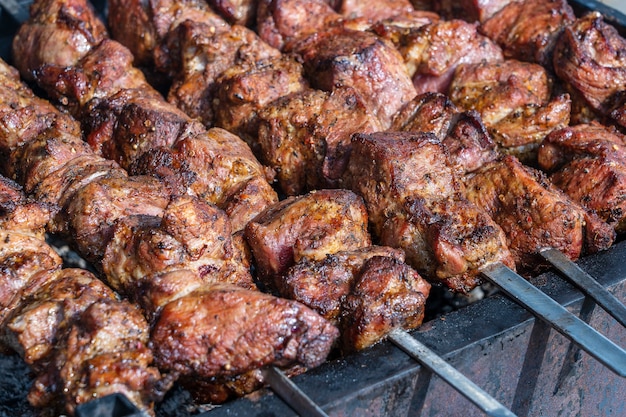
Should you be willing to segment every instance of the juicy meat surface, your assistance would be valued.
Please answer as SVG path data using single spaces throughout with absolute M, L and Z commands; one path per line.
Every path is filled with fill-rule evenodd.
M 316 33 L 298 42 L 294 48 L 294 52 L 302 55 L 305 71 L 313 87 L 329 92 L 340 87 L 351 87 L 359 93 L 369 109 L 380 121 L 384 128 L 388 128 L 395 113 L 416 95 L 412 82 L 401 57 L 397 50 L 390 44 L 371 33 L 335 27 Z
M 449 93 L 451 100 L 460 108 L 466 110 L 477 110 L 489 132 L 502 151 L 517 155 L 526 160 L 534 159 L 536 149 L 543 138 L 553 130 L 568 126 L 570 118 L 570 101 L 567 95 L 551 98 L 551 82 L 545 69 L 537 64 L 528 63 L 515 60 L 507 60 L 493 63 L 464 64 L 459 66 L 451 83 Z
M 470 22 L 476 21 L 483 22 L 488 19 L 494 14 L 504 7 L 511 3 L 515 2 L 515 0 L 439 0 L 437 1 L 426 1 L 436 12 L 441 14 L 444 18 L 449 19 L 457 18 L 466 20 Z M 416 3 L 418 0 L 414 0 Z
M 467 292 L 479 284 L 478 269 L 494 262 L 502 262 L 512 266 L 513 262 L 500 227 L 482 210 L 465 199 L 462 194 L 463 188 L 459 174 L 450 162 L 445 147 L 432 133 L 386 132 L 367 135 L 361 134 L 354 135 L 352 152 L 346 175 L 346 182 L 351 189 L 364 198 L 369 214 L 372 229 L 383 245 L 401 248 L 405 251 L 408 263 L 428 279 L 443 282 L 456 291 Z
M 257 12 L 257 31 L 262 39 L 270 45 L 281 50 L 287 50 L 291 48 L 291 43 L 319 31 L 340 19 L 341 15 L 334 10 L 325 0 L 259 0 Z
M 523 165 L 515 157 L 507 156 L 485 166 L 465 178 L 467 199 L 486 210 L 502 228 L 507 235 L 508 245 L 515 258 L 516 264 L 521 271 L 536 272 L 542 265 L 538 252 L 545 248 L 556 248 L 574 261 L 583 253 L 585 238 L 585 213 L 583 209 L 553 185 L 543 173 Z
M 338 0 L 335 6 L 336 10 L 347 19 L 352 19 L 361 18 L 370 21 L 378 21 L 400 15 L 409 14 L 415 10 L 409 0 Z
M 246 226 L 245 237 L 251 249 L 256 262 L 257 274 L 264 284 L 274 289 L 277 285 L 277 280 L 287 272 L 288 268 L 302 259 L 323 259 L 326 255 L 345 250 L 355 249 L 371 245 L 368 230 L 367 211 L 361 198 L 348 190 L 319 190 L 300 196 L 287 198 L 269 207 Z
M 60 1 L 37 1 L 30 9 L 30 19 L 21 26 L 13 40 L 12 48 L 14 65 L 18 68 L 24 78 L 29 81 L 33 80 L 33 71 L 45 64 L 53 64 L 62 67 L 73 65 L 95 46 L 108 37 L 104 24 L 97 18 L 92 6 L 83 0 Z
M 600 114 L 607 114 L 611 108 L 613 96 L 626 89 L 626 40 L 620 36 L 615 28 L 604 21 L 600 13 L 594 12 L 586 15 L 565 28 L 562 34 L 557 40 L 554 53 L 554 69 L 557 75 L 567 86 L 573 97 L 580 97 L 585 105 Z
M 256 141 L 258 133 L 258 112 L 278 98 L 303 91 L 307 88 L 308 84 L 304 78 L 302 65 L 293 57 L 285 55 L 277 58 L 259 61 L 252 65 L 234 65 L 222 73 L 216 81 L 215 94 L 213 101 L 213 105 L 215 116 L 215 125 L 225 129 L 239 136 L 250 145 L 252 149 L 256 148 Z
M 446 93 L 457 66 L 466 63 L 490 62 L 504 60 L 500 47 L 488 38 L 478 33 L 477 25 L 456 19 L 448 21 L 436 21 L 410 30 L 393 41 L 395 46 L 400 53 L 413 82 L 417 94 L 432 92 Z
M 208 378 L 219 375 L 225 376 L 241 374 L 267 365 L 288 366 L 295 363 L 305 367 L 313 367 L 323 363 L 339 333 L 335 327 L 304 305 L 258 292 L 231 286 L 212 286 L 209 291 L 192 293 L 166 305 L 153 329 L 151 336 L 155 349 L 155 359 L 161 369 Z
M 421 325 L 424 317 L 425 302 L 430 290 L 430 285 L 420 277 L 418 273 L 406 264 L 391 257 L 380 257 L 376 256 L 366 261 L 351 291 L 342 303 L 342 310 L 341 327 L 343 348 L 347 351 L 363 349 L 379 341 L 395 328 L 410 330 L 416 328 Z
M 339 184 L 347 163 L 351 147 L 350 136 L 356 132 L 371 132 L 383 130 L 377 118 L 372 115 L 359 95 L 351 88 L 337 88 L 331 93 L 309 89 L 300 93 L 284 97 L 271 103 L 259 112 L 258 145 L 262 162 L 276 171 L 278 185 L 286 195 L 296 195 L 315 189 L 336 188 Z
M 303 259 L 291 267 L 285 275 L 276 280 L 278 293 L 285 298 L 296 300 L 312 308 L 334 324 L 339 323 L 342 309 L 342 301 L 350 292 L 364 264 L 370 259 L 376 256 L 395 258 L 401 262 L 404 262 L 404 254 L 401 250 L 379 246 L 369 246 L 349 251 L 342 251 L 331 254 L 320 260 Z
M 539 151 L 538 160 L 541 167 L 551 173 L 552 182 L 574 200 L 612 226 L 620 233 L 626 231 L 626 141 L 623 135 L 614 129 L 594 123 L 568 127 L 554 132 L 545 139 Z
M 564 28 L 575 20 L 574 12 L 566 0 L 525 0 L 523 1 L 508 1 L 504 7 L 487 20 L 481 20 L 480 32 L 496 42 L 501 46 L 505 57 L 539 64 L 552 71 L 552 60 L 555 43 Z

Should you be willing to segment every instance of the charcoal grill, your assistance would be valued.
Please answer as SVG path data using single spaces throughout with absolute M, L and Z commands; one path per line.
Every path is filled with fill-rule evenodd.
M 602 340 L 578 340 L 574 343 L 504 295 L 497 295 L 428 322 L 410 334 L 413 338 L 439 354 L 448 362 L 519 416 L 543 415 L 626 415 L 626 388 L 624 352 L 617 349 L 617 355 L 598 354 Z M 386 341 L 352 356 L 336 359 L 293 379 L 295 386 L 310 398 L 315 406 L 332 415 L 378 416 L 385 415 L 402 416 L 483 415 L 483 412 L 431 371 L 417 362 L 391 342 Z M 246 397 L 221 406 L 204 406 L 192 403 L 188 393 L 177 386 L 156 409 L 157 416 L 297 416 L 296 412 L 270 390 L 262 390 Z M 594 300 L 563 280 L 557 272 L 549 272 L 529 280 L 532 284 L 573 314 L 620 346 L 626 346 L 626 333 L 623 316 L 612 317 L 599 307 Z M 581 260 L 579 266 L 598 282 L 596 291 L 607 289 L 623 302 L 626 297 L 626 241 L 621 241 L 607 251 Z M 0 355 L 0 369 L 4 375 L 8 370 L 22 375 L 10 382 L 13 386 L 0 388 L 0 415 L 39 415 L 27 405 L 24 395 L 29 382 L 27 366 L 16 363 L 16 357 Z M 90 402 L 77 410 L 78 417 L 133 417 L 141 415 L 123 395 L 115 395 Z M 10 40 L 17 27 L 16 21 L 24 20 L 27 0 L 1 0 L 5 9 L 0 9 L 0 52 L 5 59 L 9 57 Z M 594 9 L 602 12 L 623 31 L 626 26 L 626 15 L 595 1 L 583 0 L 573 2 L 580 10 Z M 573 320 L 568 318 L 561 332 L 569 335 Z M 578 347 L 588 342 L 587 350 L 599 357 L 595 359 Z M 394 334 L 389 338 L 401 345 L 402 334 Z M 95 2 L 101 11 L 105 8 L 104 2 Z M 496 273 L 496 281 L 502 280 L 503 272 Z M 308 415 L 300 408 L 300 415 Z

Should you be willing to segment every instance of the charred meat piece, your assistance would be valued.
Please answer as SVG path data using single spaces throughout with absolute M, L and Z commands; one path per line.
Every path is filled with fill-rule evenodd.
M 207 34 L 212 34 L 228 31 L 230 27 L 223 19 L 210 9 L 206 1 L 202 0 L 159 0 L 147 2 L 141 1 L 112 0 L 108 3 L 108 23 L 114 38 L 130 49 L 136 60 L 135 64 L 141 67 L 154 68 L 172 77 L 180 70 L 182 48 L 178 37 L 177 28 L 183 23 L 188 21 L 204 25 Z
M 382 244 L 403 249 L 407 256 L 407 262 L 428 279 L 440 281 L 457 291 L 466 292 L 479 284 L 478 269 L 494 262 L 501 262 L 513 266 L 512 258 L 508 250 L 502 230 L 487 214 L 462 196 L 463 187 L 457 172 L 450 162 L 445 147 L 432 133 L 386 132 L 367 135 L 359 134 L 354 136 L 352 153 L 345 177 L 347 185 L 358 194 L 362 195 L 367 205 L 372 229 Z
M 340 87 L 351 87 L 359 93 L 369 109 L 380 121 L 384 128 L 388 128 L 395 113 L 414 97 L 416 93 L 401 56 L 390 44 L 371 33 L 346 29 L 338 27 L 319 32 L 297 43 L 293 50 L 302 56 L 305 71 L 313 87 L 329 92 Z
M 414 28 L 392 40 L 394 45 L 400 53 L 411 77 L 417 94 L 433 92 L 447 93 L 451 81 L 457 66 L 466 63 L 494 62 L 504 60 L 500 47 L 488 38 L 478 33 L 477 24 L 473 24 L 460 20 L 443 21 L 443 20 Z
M 505 57 L 540 64 L 552 72 L 553 66 L 552 60 L 555 43 L 564 28 L 575 20 L 574 12 L 566 0 L 525 0 L 521 1 L 509 1 L 503 8 L 486 20 L 482 19 L 479 30 L 501 46 Z
M 144 155 L 130 170 L 135 174 L 149 174 L 161 179 L 176 189 L 187 189 L 199 197 L 227 211 L 233 224 L 233 233 L 244 228 L 245 224 L 269 205 L 278 201 L 278 197 L 267 181 L 272 176 L 256 159 L 247 145 L 238 137 L 221 128 L 213 128 L 202 133 L 177 142 L 172 149 L 155 148 Z
M 568 95 L 551 98 L 551 82 L 545 70 L 540 65 L 513 60 L 506 60 L 501 62 L 491 63 L 465 64 L 458 67 L 452 82 L 449 93 L 452 101 L 462 109 L 478 111 L 486 127 L 501 151 L 518 156 L 524 160 L 534 160 L 537 148 L 542 139 L 553 130 L 568 126 L 571 107 Z
M 404 107 L 395 117 L 390 131 L 398 131 L 432 133 L 440 140 L 448 152 L 450 162 L 458 172 L 463 174 L 473 171 L 487 162 L 495 159 L 497 155 L 496 146 L 486 129 L 479 114 L 474 111 L 461 112 L 448 97 L 440 93 L 425 93 L 418 96 Z
M 24 360 L 28 364 L 42 370 L 54 350 L 56 344 L 62 340 L 64 331 L 78 319 L 84 310 L 94 303 L 104 299 L 115 300 L 116 296 L 114 292 L 89 272 L 81 269 L 63 269 L 50 271 L 52 275 L 44 285 L 40 287 L 29 297 L 25 297 L 18 308 L 12 313 L 4 331 L 5 340 Z
M 152 299 L 144 293 L 160 294 L 152 288 L 154 280 L 157 288 L 163 289 L 163 278 L 154 278 L 178 270 L 189 270 L 200 278 L 202 284 L 225 283 L 235 284 L 243 288 L 255 288 L 249 271 L 241 261 L 237 249 L 232 242 L 230 224 L 225 213 L 213 206 L 189 196 L 173 199 L 165 209 L 162 218 L 151 216 L 138 216 L 128 217 L 118 222 L 114 230 L 113 237 L 108 244 L 101 263 L 109 283 L 116 289 L 139 302 L 150 318 L 154 317 L 163 304 L 151 304 Z M 177 289 L 176 296 L 181 296 L 186 293 Z
M 466 177 L 466 194 L 469 200 L 486 210 L 502 228 L 506 233 L 509 247 L 515 258 L 516 264 L 521 271 L 529 273 L 536 272 L 543 266 L 537 253 L 545 248 L 556 248 L 574 261 L 584 252 L 585 233 L 594 233 L 598 231 L 585 230 L 585 226 L 591 228 L 592 224 L 586 224 L 584 210 L 551 183 L 543 173 L 523 165 L 515 157 L 507 156 L 487 165 Z
M 290 43 L 315 33 L 341 19 L 341 15 L 334 10 L 325 0 L 259 0 L 257 14 L 257 31 L 262 39 L 270 45 L 281 50 L 291 48 Z
M 28 396 L 29 401 L 36 407 L 48 407 L 64 404 L 67 411 L 72 415 L 76 406 L 100 397 L 117 392 L 125 394 L 133 403 L 143 410 L 151 409 L 155 401 L 161 399 L 169 385 L 166 379 L 161 379 L 158 369 L 150 366 L 152 355 L 148 345 L 149 328 L 138 308 L 128 303 L 109 299 L 103 299 L 90 305 L 84 312 L 67 330 L 67 334 L 54 353 L 51 361 L 43 373 L 38 375 Z
M 351 19 L 361 18 L 370 21 L 378 21 L 396 16 L 409 14 L 415 10 L 409 0 L 386 0 L 382 1 L 376 0 L 338 0 L 335 6 L 336 10 L 346 18 Z
M 557 40 L 554 53 L 554 69 L 557 75 L 565 84 L 571 93 L 573 99 L 581 99 L 583 107 L 589 107 L 591 111 L 606 116 L 612 109 L 614 96 L 626 89 L 626 41 L 614 27 L 605 22 L 599 13 L 589 13 L 565 28 L 562 34 Z M 581 117 L 573 115 L 573 120 L 580 121 Z
M 308 84 L 304 78 L 302 65 L 293 57 L 285 55 L 277 58 L 259 61 L 251 65 L 234 65 L 222 73 L 217 80 L 215 88 L 216 92 L 213 101 L 213 105 L 215 117 L 215 125 L 236 134 L 249 144 L 252 149 L 257 148 L 256 144 L 258 132 L 258 112 L 278 98 L 303 91 L 307 88 Z
M 51 1 L 37 1 L 30 9 L 30 19 L 21 26 L 12 43 L 14 65 L 18 68 L 24 78 L 29 81 L 33 80 L 33 71 L 45 64 L 51 64 L 63 67 L 73 65 L 95 46 L 108 37 L 105 26 L 97 17 L 91 5 L 83 0 L 72 0 L 63 2 Z
M 338 324 L 341 317 L 342 301 L 350 292 L 358 275 L 366 262 L 376 256 L 392 258 L 404 262 L 404 254 L 401 250 L 380 246 L 368 246 L 348 251 L 342 251 L 331 254 L 320 260 L 303 259 L 290 268 L 285 275 L 276 280 L 278 293 L 284 297 L 298 301 L 312 308 L 334 324 Z
M 209 127 L 213 125 L 215 117 L 213 107 L 217 79 L 226 70 L 236 65 L 254 65 L 256 62 L 280 57 L 279 51 L 271 47 L 264 42 L 251 30 L 242 26 L 234 26 L 225 32 L 210 32 L 204 24 L 188 21 L 181 24 L 176 30 L 182 53 L 181 58 L 181 66 L 168 93 L 168 100 L 190 116 L 199 119 L 205 126 Z
M 370 113 L 359 95 L 351 88 L 337 88 L 331 93 L 311 89 L 276 100 L 259 112 L 258 146 L 260 150 L 260 158 L 264 164 L 275 170 L 278 184 L 283 192 L 288 195 L 297 195 L 310 190 L 324 188 L 336 188 L 345 169 L 351 148 L 350 137 L 355 132 L 371 132 L 383 130 L 377 118 Z
M 377 246 L 370 246 L 351 251 L 344 251 L 329 255 L 323 260 L 302 260 L 292 267 L 279 283 L 279 292 L 282 296 L 299 301 L 312 308 L 332 322 L 337 324 L 342 331 L 341 344 L 344 351 L 361 350 L 381 340 L 391 330 L 396 327 L 411 329 L 420 325 L 423 318 L 425 300 L 429 293 L 430 287 L 415 271 L 403 263 L 404 255 L 401 250 Z
M 421 325 L 424 317 L 425 302 L 430 290 L 430 285 L 420 277 L 417 272 L 404 263 L 390 257 L 374 257 L 366 261 L 350 292 L 342 303 L 341 325 L 343 348 L 347 351 L 363 349 L 381 340 L 394 328 L 413 329 Z
M 151 335 L 155 350 L 156 361 L 161 369 L 177 372 L 184 375 L 208 378 L 218 376 L 233 377 L 267 365 L 287 366 L 298 364 L 306 368 L 317 366 L 324 361 L 339 333 L 337 329 L 312 310 L 299 303 L 229 285 L 216 285 L 203 292 L 198 291 L 168 304 L 164 307 Z
M 125 178 L 113 177 L 102 177 L 90 183 L 76 192 L 74 199 L 70 201 L 66 209 L 70 232 L 78 250 L 87 261 L 94 263 L 101 259 L 107 244 L 112 237 L 113 229 L 116 220 L 126 216 L 140 214 L 161 216 L 171 197 L 155 178 L 147 176 L 138 176 Z
M 21 187 L 13 181 L 5 177 L 0 175 L 0 230 L 7 231 L 24 231 L 44 239 L 45 226 L 57 209 L 55 205 L 43 203 L 26 198 Z
M 288 198 L 269 207 L 246 226 L 245 237 L 251 249 L 256 262 L 258 277 L 270 288 L 277 288 L 279 278 L 284 275 L 291 266 L 302 259 L 323 259 L 326 255 L 346 250 L 350 250 L 371 245 L 368 231 L 367 212 L 362 199 L 350 191 L 344 190 L 318 190 L 302 196 Z
M 226 20 L 231 24 L 238 24 L 244 26 L 250 26 L 254 24 L 256 19 L 256 13 L 258 0 L 207 0 L 212 9 L 216 11 Z
M 603 220 L 613 226 L 620 233 L 626 232 L 626 141 L 623 135 L 613 129 L 594 123 L 593 124 L 572 126 L 554 132 L 545 139 L 540 148 L 538 161 L 541 167 L 551 173 L 551 181 L 569 196 L 588 210 L 596 214 Z

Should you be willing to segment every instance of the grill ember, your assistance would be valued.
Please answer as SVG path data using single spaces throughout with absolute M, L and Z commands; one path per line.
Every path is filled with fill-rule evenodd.
M 322 364 L 330 354 L 347 354 L 373 345 L 395 328 L 414 329 L 421 326 L 431 283 L 465 295 L 481 284 L 481 268 L 504 264 L 529 277 L 547 268 L 539 251 L 554 248 L 573 260 L 608 249 L 626 229 L 626 61 L 626 41 L 595 12 L 577 18 L 567 2 L 530 0 L 458 7 L 455 2 L 359 2 L 296 0 L 245 2 L 233 7 L 199 1 L 108 2 L 108 28 L 84 0 L 37 0 L 13 40 L 13 66 L 0 64 L 0 155 L 3 161 L 0 185 L 0 323 L 2 348 L 17 351 L 37 376 L 27 399 L 36 407 L 56 407 L 73 414 L 76 406 L 113 392 L 124 393 L 135 406 L 150 413 L 177 380 L 201 402 L 219 403 L 256 390 L 264 384 L 263 367 L 279 367 L 292 376 Z M 45 230 L 65 240 L 95 268 L 95 272 L 66 267 L 44 239 Z M 46 97 L 40 99 L 20 79 L 20 75 Z M 474 15 L 478 24 L 454 18 Z

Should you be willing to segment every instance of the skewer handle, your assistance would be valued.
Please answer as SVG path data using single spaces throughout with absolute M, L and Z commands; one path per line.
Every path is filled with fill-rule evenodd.
M 500 288 L 518 303 L 551 326 L 621 377 L 626 377 L 626 352 L 621 348 L 574 315 L 558 303 L 513 271 L 501 263 L 497 263 L 481 269 L 483 276 Z
M 275 393 L 302 417 L 328 417 L 328 415 L 279 369 L 275 367 L 270 367 L 262 370 L 264 379 Z
M 583 270 L 560 251 L 556 249 L 547 249 L 540 252 L 541 256 L 562 273 L 565 277 L 599 305 L 609 314 L 617 320 L 621 325 L 626 327 L 626 307 L 612 294 L 597 281 Z
M 405 331 L 400 329 L 396 329 L 389 333 L 388 338 L 400 348 L 419 362 L 428 369 L 440 377 L 454 388 L 488 415 L 494 417 L 515 417 L 516 415 L 479 387 L 443 359 Z

